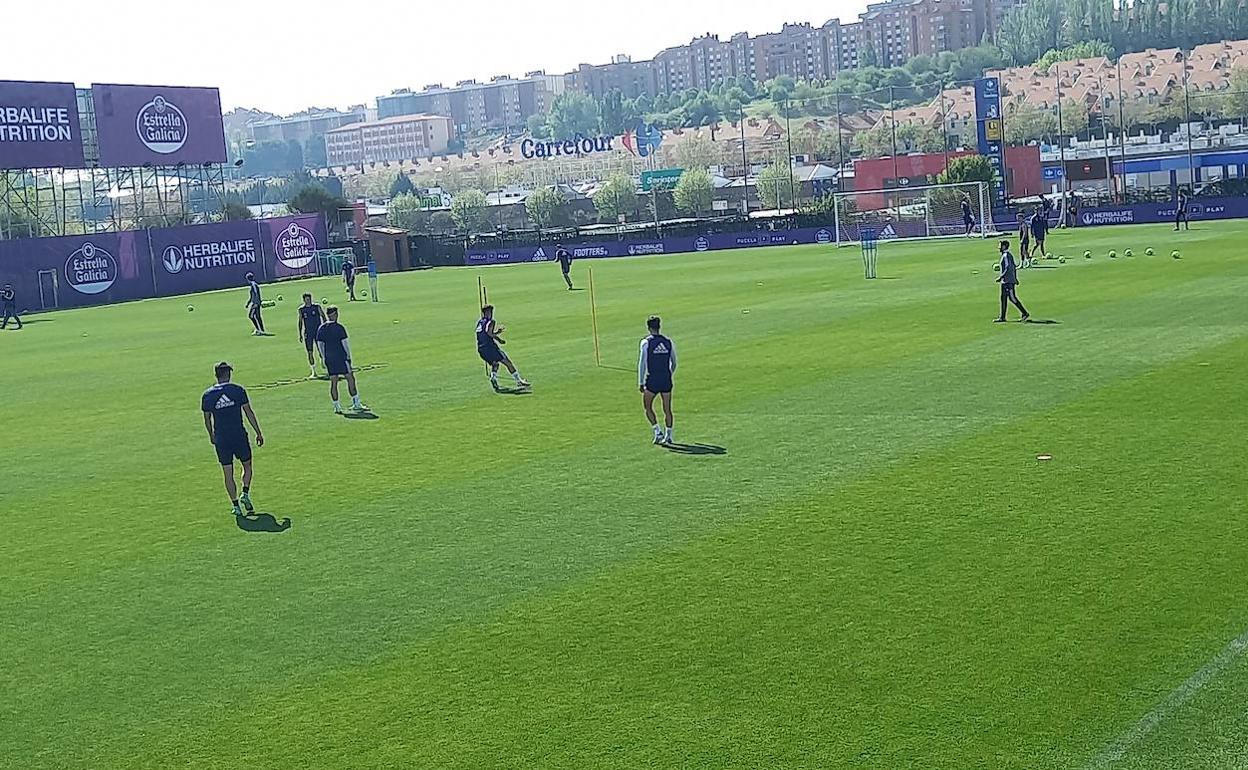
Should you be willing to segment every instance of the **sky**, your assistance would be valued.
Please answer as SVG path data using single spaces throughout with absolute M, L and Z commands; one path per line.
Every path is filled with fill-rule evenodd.
M 867 0 L 671 0 L 667 2 L 570 0 L 448 2 L 444 0 L 164 0 L 45 0 L 33 2 L 1 0 L 4 27 L 0 79 L 70 81 L 83 88 L 93 82 L 220 87 L 224 109 L 254 107 L 285 115 L 311 106 L 338 107 L 367 103 L 393 90 L 506 74 L 520 76 L 533 69 L 562 74 L 582 63 L 603 64 L 622 52 L 637 61 L 711 31 L 724 39 L 741 30 L 754 35 L 778 30 L 784 22 L 809 22 L 819 26 L 833 16 L 852 22 L 865 7 Z

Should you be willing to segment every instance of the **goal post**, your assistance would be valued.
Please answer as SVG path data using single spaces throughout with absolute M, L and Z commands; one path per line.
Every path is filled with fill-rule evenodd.
M 971 236 L 983 239 L 997 234 L 992 215 L 991 187 L 985 182 L 969 182 L 945 185 L 905 186 L 884 189 L 834 193 L 834 210 L 835 242 L 839 247 L 862 243 L 863 230 L 872 230 L 877 241 L 966 237 L 967 229 L 962 202 L 969 206 L 973 224 Z

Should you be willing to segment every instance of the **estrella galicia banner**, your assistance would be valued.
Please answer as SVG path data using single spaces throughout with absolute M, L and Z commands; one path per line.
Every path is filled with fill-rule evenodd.
M 99 140 L 100 164 L 107 167 L 168 166 L 183 163 L 226 163 L 227 155 L 219 92 L 214 88 L 93 84 L 91 88 Z
M 262 281 L 316 274 L 315 252 L 328 246 L 325 223 L 319 215 L 298 215 L 265 220 L 228 222 L 168 229 L 34 239 L 0 240 L 0 282 L 12 283 L 18 295 L 19 309 L 27 310 L 93 305 L 245 286 L 245 275 L 251 271 Z
M 0 169 L 79 168 L 84 166 L 84 154 L 75 86 L 71 83 L 0 81 Z
M 317 274 L 316 251 L 326 247 L 328 240 L 324 219 L 317 215 L 303 215 L 263 220 L 259 220 L 260 238 L 269 257 L 269 279 L 282 279 Z
M 985 77 L 975 80 L 975 96 L 978 148 L 979 153 L 988 159 L 996 173 L 995 194 L 996 201 L 1004 201 L 1006 197 L 1006 187 L 1004 157 L 1004 141 L 1001 105 L 1001 90 L 999 77 Z
M 50 238 L 0 241 L 0 280 L 13 285 L 23 309 L 40 309 L 43 305 L 39 299 L 41 283 L 48 302 L 60 307 L 75 307 L 116 302 L 153 295 L 152 277 L 146 256 L 145 234 L 140 231 Z

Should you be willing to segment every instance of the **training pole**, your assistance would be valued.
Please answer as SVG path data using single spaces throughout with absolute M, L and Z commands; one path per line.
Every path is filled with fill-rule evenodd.
M 588 277 L 589 291 L 591 303 L 591 318 L 596 366 L 601 367 L 601 358 L 596 307 L 596 296 L 592 268 L 588 269 Z

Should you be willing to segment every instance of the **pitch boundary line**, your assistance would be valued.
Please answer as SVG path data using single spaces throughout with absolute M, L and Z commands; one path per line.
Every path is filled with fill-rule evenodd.
M 1103 770 L 1122 760 L 1128 753 L 1150 735 L 1177 710 L 1193 699 L 1204 687 L 1217 678 L 1238 661 L 1248 648 L 1248 628 L 1226 645 L 1222 650 L 1163 699 L 1129 730 L 1121 735 L 1107 746 L 1090 761 L 1083 766 L 1085 770 Z

